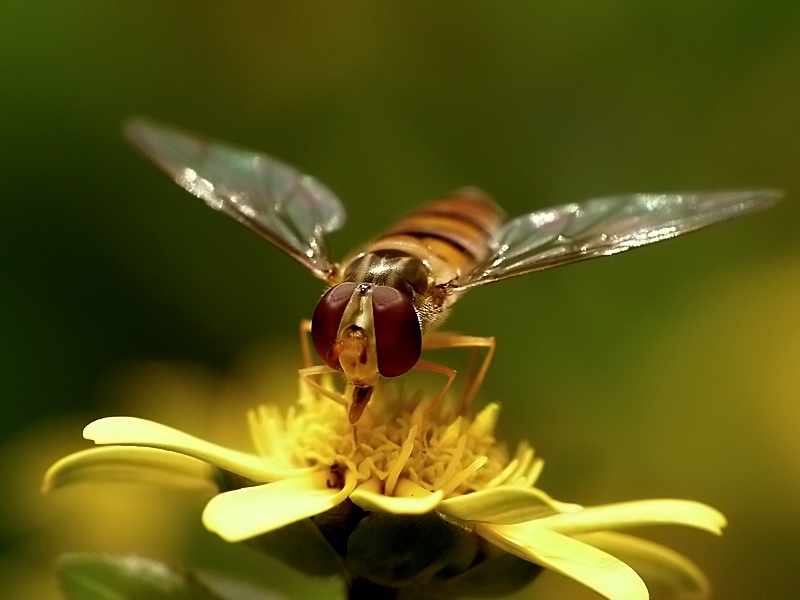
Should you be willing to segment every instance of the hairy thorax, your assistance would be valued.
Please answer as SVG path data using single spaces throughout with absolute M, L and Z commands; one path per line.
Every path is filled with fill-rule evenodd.
M 434 329 L 443 319 L 446 307 L 445 302 L 447 295 L 435 282 L 429 265 L 424 260 L 405 252 L 393 250 L 378 250 L 380 251 L 363 253 L 351 261 L 344 272 L 344 282 L 363 283 L 393 287 L 410 298 L 418 315 L 423 333 Z

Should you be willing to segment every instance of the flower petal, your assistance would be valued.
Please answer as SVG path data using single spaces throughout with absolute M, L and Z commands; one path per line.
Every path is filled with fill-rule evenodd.
M 550 516 L 536 521 L 538 526 L 568 534 L 581 533 L 638 526 L 663 525 L 680 525 L 697 528 L 719 535 L 727 520 L 720 512 L 702 503 L 685 500 L 645 500 L 590 507 L 578 513 L 569 513 Z
M 491 402 L 484 407 L 475 417 L 471 424 L 469 425 L 468 436 L 478 438 L 493 434 L 499 417 L 500 409 L 500 405 L 495 402 Z
M 395 514 L 423 514 L 435 510 L 442 500 L 443 496 L 441 491 L 431 492 L 404 478 L 397 480 L 394 492 L 397 496 L 387 496 L 381 493 L 381 485 L 377 480 L 371 479 L 358 486 L 350 496 L 351 500 L 364 510 L 390 513 Z
M 62 486 L 84 481 L 126 481 L 152 483 L 194 490 L 217 491 L 217 486 L 214 482 L 214 469 L 211 465 L 191 457 L 159 449 L 136 447 L 113 446 L 115 447 L 92 448 L 66 456 L 50 467 L 45 475 L 42 489 L 45 493 Z
M 190 456 L 258 482 L 271 482 L 307 472 L 312 469 L 287 469 L 271 468 L 267 458 L 226 448 L 200 439 L 164 425 L 147 420 L 131 417 L 108 417 L 93 422 L 86 426 L 83 433 L 84 437 L 101 445 L 113 444 L 142 446 L 164 449 Z
M 605 597 L 612 600 L 648 600 L 649 595 L 645 584 L 632 568 L 616 558 L 594 547 L 572 538 L 537 526 L 534 522 L 515 525 L 493 525 L 478 523 L 475 530 L 481 536 L 511 553 L 530 561 L 556 571 L 581 583 Z
M 558 502 L 542 491 L 534 488 L 526 488 L 503 486 L 478 491 L 446 499 L 441 504 L 437 510 L 446 514 L 463 520 L 487 522 L 497 524 L 512 524 L 525 522 L 562 512 L 574 512 L 583 509 L 580 505 Z
M 597 532 L 576 536 L 576 538 L 611 554 L 631 565 L 647 583 L 651 591 L 656 590 L 663 591 L 665 596 L 687 600 L 701 600 L 711 597 L 711 588 L 707 579 L 697 566 L 680 554 L 659 544 L 633 536 L 612 532 Z
M 329 488 L 327 472 L 316 472 L 272 483 L 225 492 L 212 498 L 207 505 L 202 516 L 205 527 L 230 542 L 242 541 L 280 528 L 291 523 L 325 512 L 343 502 L 354 489 L 356 481 L 354 473 L 347 471 L 343 489 Z

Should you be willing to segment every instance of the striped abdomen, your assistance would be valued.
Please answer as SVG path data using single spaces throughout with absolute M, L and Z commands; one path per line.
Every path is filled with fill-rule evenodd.
M 366 248 L 366 252 L 378 252 L 384 250 L 394 250 L 406 253 L 426 261 L 431 265 L 435 283 L 446 283 L 462 273 L 469 272 L 472 266 L 485 256 L 490 242 L 503 221 L 503 213 L 490 198 L 477 189 L 467 188 L 458 191 L 448 197 L 430 202 L 405 217 L 390 228 Z

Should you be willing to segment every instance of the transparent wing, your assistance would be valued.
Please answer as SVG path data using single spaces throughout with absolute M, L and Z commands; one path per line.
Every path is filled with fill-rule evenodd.
M 269 156 L 203 139 L 183 132 L 142 120 L 135 120 L 125 128 L 126 137 L 135 147 L 173 178 L 177 183 L 215 209 L 228 215 L 271 242 L 312 271 L 319 278 L 330 281 L 336 268 L 329 259 L 324 235 L 340 228 L 345 220 L 345 210 L 338 198 L 317 180 Z
M 594 199 L 580 204 L 568 204 L 520 216 L 506 223 L 494 238 L 488 256 L 473 269 L 454 282 L 456 292 L 503 279 L 596 257 L 614 254 L 636 247 L 663 240 L 710 225 L 767 208 L 781 198 L 781 193 L 773 190 L 729 191 L 704 193 L 658 194 L 637 194 Z

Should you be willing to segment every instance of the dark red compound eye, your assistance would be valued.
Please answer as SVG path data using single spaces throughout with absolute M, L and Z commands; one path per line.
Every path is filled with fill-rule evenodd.
M 421 354 L 422 340 L 420 324 L 415 310 L 409 298 L 398 290 L 387 286 L 374 286 L 372 300 L 379 374 L 385 377 L 395 377 L 405 373 L 415 366 Z
M 334 352 L 333 346 L 335 342 L 342 316 L 356 285 L 355 283 L 345 282 L 334 286 L 324 294 L 316 306 L 312 319 L 312 341 L 317 352 L 324 362 L 333 369 L 340 369 L 338 354 Z

